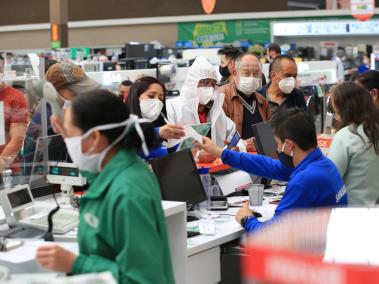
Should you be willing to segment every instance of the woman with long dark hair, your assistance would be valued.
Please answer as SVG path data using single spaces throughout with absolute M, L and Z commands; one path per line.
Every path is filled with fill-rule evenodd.
M 374 205 L 379 196 L 379 184 L 378 180 L 379 166 L 379 109 L 376 108 L 369 93 L 363 88 L 357 84 L 352 82 L 345 82 L 335 86 L 332 90 L 332 105 L 338 121 L 338 131 L 333 140 L 329 153 L 329 158 L 336 164 L 345 183 L 347 189 L 350 206 L 369 206 Z
M 118 283 L 154 283 L 169 284 L 174 283 L 165 219 L 161 204 L 159 185 L 155 177 L 142 160 L 136 155 L 136 151 L 142 148 L 144 152 L 155 146 L 155 136 L 152 124 L 140 124 L 136 116 L 130 116 L 127 107 L 117 96 L 105 90 L 98 90 L 87 94 L 79 95 L 73 99 L 71 107 L 66 110 L 64 118 L 65 142 L 73 162 L 87 179 L 90 186 L 87 193 L 82 197 L 80 204 L 80 214 L 78 235 L 79 255 L 74 254 L 56 245 L 48 245 L 38 248 L 36 259 L 46 269 L 76 274 L 93 273 L 110 271 Z
M 359 76 L 356 81 L 357 83 L 363 87 L 369 92 L 376 107 L 379 108 L 379 71 L 375 70 L 369 70 L 360 75 Z
M 166 91 L 163 83 L 154 77 L 145 76 L 135 81 L 132 85 L 129 92 L 127 103 L 130 112 L 142 118 L 147 119 L 152 122 L 155 127 L 156 134 L 161 140 L 176 139 L 180 139 L 185 135 L 184 128 L 178 125 L 168 124 L 166 119 L 165 94 Z M 143 157 L 147 160 L 155 157 L 162 156 L 167 154 L 167 149 L 163 146 L 153 150 L 149 157 Z

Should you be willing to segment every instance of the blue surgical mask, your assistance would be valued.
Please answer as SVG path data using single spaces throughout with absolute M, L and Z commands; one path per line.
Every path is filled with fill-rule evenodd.
M 284 147 L 285 149 L 286 142 L 285 142 L 282 147 L 281 152 L 277 151 L 278 158 L 283 165 L 287 167 L 292 169 L 295 168 L 293 161 L 293 151 L 291 151 L 291 155 L 289 155 L 284 152 Z

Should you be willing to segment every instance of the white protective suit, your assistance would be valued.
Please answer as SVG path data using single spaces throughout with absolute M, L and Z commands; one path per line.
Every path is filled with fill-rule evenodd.
M 179 97 L 174 99 L 167 100 L 166 104 L 167 110 L 167 114 L 169 123 L 183 125 L 201 124 L 198 113 L 199 97 L 197 93 L 197 85 L 200 80 L 209 78 L 212 79 L 217 80 L 216 72 L 212 65 L 203 57 L 197 57 L 193 64 L 189 69 L 182 89 Z M 207 116 L 207 121 L 211 123 L 211 135 L 212 139 L 219 147 L 223 147 L 225 145 L 224 141 L 231 138 L 236 133 L 236 127 L 234 122 L 226 116 L 223 110 L 224 94 L 216 91 L 213 94 L 212 99 L 214 103 Z

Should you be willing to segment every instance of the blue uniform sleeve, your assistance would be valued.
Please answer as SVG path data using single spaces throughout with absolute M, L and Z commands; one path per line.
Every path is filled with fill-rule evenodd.
M 168 155 L 168 152 L 166 147 L 161 146 L 150 150 L 149 152 L 150 152 L 148 156 L 144 155 L 145 154 L 141 151 L 138 151 L 137 154 L 143 159 L 147 161 L 149 161 L 155 158 L 156 158 Z
M 251 154 L 238 152 L 225 149 L 222 154 L 222 159 L 223 163 L 227 164 L 233 167 L 246 172 L 262 177 L 284 181 L 288 181 L 293 170 L 289 168 L 284 166 L 279 160 L 275 160 L 261 155 Z
M 273 223 L 277 221 L 283 213 L 295 208 L 302 208 L 302 207 L 306 208 L 308 204 L 307 201 L 309 198 L 306 188 L 305 188 L 299 184 L 295 183 L 296 184 L 289 184 L 286 188 L 285 193 L 282 199 L 276 209 L 273 218 L 268 221 L 261 222 L 255 218 L 249 218 L 246 222 L 244 228 L 246 232 L 255 232 L 263 227 Z

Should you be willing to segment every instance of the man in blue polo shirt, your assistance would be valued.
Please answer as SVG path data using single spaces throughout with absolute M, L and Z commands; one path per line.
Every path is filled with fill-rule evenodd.
M 223 163 L 255 175 L 288 182 L 284 195 L 278 206 L 272 219 L 266 222 L 261 222 L 256 219 L 246 203 L 237 213 L 236 220 L 250 233 L 278 219 L 282 214 L 294 209 L 343 206 L 347 206 L 347 198 L 346 189 L 338 171 L 332 161 L 325 157 L 317 146 L 317 138 L 313 118 L 306 112 L 297 108 L 282 108 L 274 114 L 271 121 L 277 146 L 279 161 L 263 156 L 237 152 L 217 147 L 208 138 L 203 138 L 203 144 L 197 146 L 215 156 L 222 158 Z

